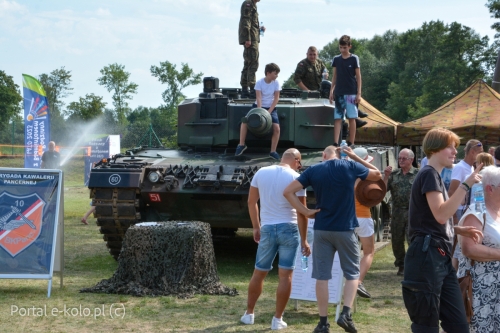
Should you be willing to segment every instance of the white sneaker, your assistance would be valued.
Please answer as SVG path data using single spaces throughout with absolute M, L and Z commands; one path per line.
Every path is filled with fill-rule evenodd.
M 240 320 L 243 324 L 250 325 L 254 324 L 254 314 L 247 314 L 245 310 L 245 312 L 243 316 L 242 316 Z
M 282 318 L 279 318 L 273 317 L 271 325 L 271 329 L 274 330 L 278 330 L 282 329 L 287 328 L 287 323 L 282 320 Z

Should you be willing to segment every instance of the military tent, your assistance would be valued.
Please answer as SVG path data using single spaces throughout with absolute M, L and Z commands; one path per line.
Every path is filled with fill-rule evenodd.
M 356 144 L 371 145 L 378 145 L 395 146 L 396 128 L 399 123 L 391 119 L 362 98 L 358 106 L 360 110 L 368 114 L 367 118 L 360 118 L 368 123 L 364 126 L 357 129 L 355 141 Z
M 428 130 L 438 127 L 443 127 L 452 130 L 464 140 L 468 140 L 474 138 L 479 140 L 485 145 L 498 144 L 500 141 L 500 95 L 489 86 L 482 80 L 478 80 L 463 92 L 452 99 L 428 115 L 416 120 L 397 125 L 397 145 L 421 145 L 424 137 Z

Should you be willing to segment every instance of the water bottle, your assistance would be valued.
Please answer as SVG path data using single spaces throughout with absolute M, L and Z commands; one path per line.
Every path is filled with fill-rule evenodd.
M 260 22 L 260 26 L 259 30 L 260 36 L 264 36 L 264 31 L 263 22 Z
M 482 184 L 482 182 L 480 182 L 473 185 L 471 191 L 472 198 L 476 212 L 484 212 L 485 205 L 484 198 L 484 192 Z
M 308 257 L 306 256 L 302 256 L 301 259 L 301 269 L 304 271 L 302 272 L 307 272 L 308 268 Z
M 322 74 L 322 76 L 323 80 L 327 80 L 328 72 L 327 74 L 327 70 L 328 69 L 324 68 Z
M 340 145 L 340 151 L 341 159 L 347 159 L 347 155 L 344 150 L 344 149 L 348 147 L 347 142 L 346 144 L 346 140 L 342 140 L 342 141 Z

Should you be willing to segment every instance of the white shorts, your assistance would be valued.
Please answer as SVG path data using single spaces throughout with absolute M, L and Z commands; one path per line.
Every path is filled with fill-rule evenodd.
M 374 223 L 372 218 L 359 218 L 358 216 L 357 220 L 358 220 L 359 227 L 355 228 L 355 231 L 359 237 L 369 237 L 373 235 L 374 233 Z

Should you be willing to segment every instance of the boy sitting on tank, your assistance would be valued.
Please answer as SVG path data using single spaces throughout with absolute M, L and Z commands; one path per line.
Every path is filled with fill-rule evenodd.
M 255 86 L 256 96 L 256 101 L 252 106 L 252 108 L 263 108 L 269 111 L 272 119 L 272 128 L 271 151 L 269 155 L 276 160 L 280 160 L 280 156 L 276 151 L 280 133 L 280 129 L 276 106 L 278 102 L 281 88 L 279 81 L 276 80 L 280 71 L 279 66 L 274 63 L 266 64 L 265 71 L 265 77 L 257 81 Z M 235 156 L 240 156 L 248 148 L 245 144 L 247 133 L 247 127 L 245 123 L 241 123 L 240 130 L 240 142 L 236 149 Z

